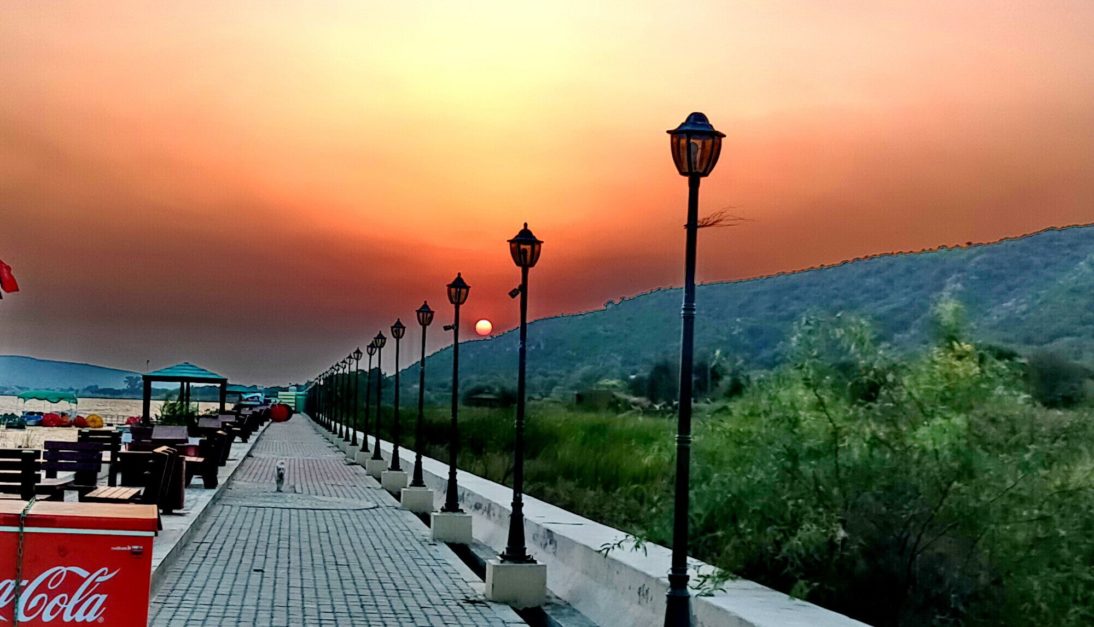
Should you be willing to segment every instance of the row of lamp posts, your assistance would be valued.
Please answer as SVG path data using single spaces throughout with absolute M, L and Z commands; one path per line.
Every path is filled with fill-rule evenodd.
M 380 440 L 383 381 L 382 369 L 378 374 L 375 390 L 375 404 L 372 400 L 372 358 L 375 353 L 379 364 L 388 339 L 380 331 L 366 347 L 367 363 L 363 424 L 358 421 L 360 348 L 336 363 L 316 378 L 312 405 L 316 421 L 332 434 L 338 444 L 391 492 L 399 491 L 403 506 L 419 513 L 430 512 L 434 538 L 444 542 L 467 544 L 471 542 L 471 517 L 460 508 L 457 465 L 459 443 L 458 420 L 459 392 L 459 341 L 460 307 L 466 303 L 471 287 L 458 273 L 456 278 L 446 286 L 448 299 L 453 307 L 453 322 L 443 328 L 453 333 L 453 356 L 448 476 L 444 503 L 439 512 L 433 513 L 433 492 L 426 487 L 422 465 L 426 332 L 435 315 L 426 301 L 415 313 L 421 332 L 417 418 L 415 430 L 415 458 L 410 484 L 400 465 L 400 375 L 400 348 L 407 329 L 399 318 L 390 328 L 395 350 L 390 463 L 385 470 Z M 499 559 L 487 564 L 487 593 L 491 598 L 521 606 L 542 605 L 546 589 L 546 568 L 532 558 L 526 549 L 523 510 L 524 431 L 526 396 L 526 366 L 528 275 L 539 259 L 542 244 L 525 224 L 516 236 L 508 241 L 511 257 L 521 271 L 521 283 L 509 293 L 520 301 L 518 384 L 515 430 L 513 497 L 507 544 Z M 367 438 L 373 405 L 376 419 L 371 424 L 374 441 L 369 457 Z M 359 429 L 364 437 L 359 447 L 357 438 Z
M 688 189 L 681 338 L 672 549 L 664 624 L 668 627 L 679 627 L 693 624 L 688 583 L 687 561 L 695 306 L 695 279 L 698 220 L 698 193 L 701 179 L 709 175 L 719 160 L 723 133 L 715 130 L 703 113 L 693 113 L 675 129 L 669 131 L 671 155 L 679 174 L 688 178 Z M 546 575 L 544 565 L 535 563 L 526 548 L 523 514 L 524 429 L 526 394 L 526 363 L 528 272 L 538 262 L 542 244 L 525 225 L 509 243 L 511 258 L 521 270 L 521 284 L 509 292 L 512 298 L 520 298 L 517 404 L 516 408 L 512 506 L 506 547 L 498 560 L 487 563 L 487 596 L 519 606 L 541 604 Z M 444 506 L 430 518 L 436 540 L 470 543 L 471 519 L 459 506 L 457 476 L 458 431 L 459 309 L 466 302 L 470 287 L 459 274 L 447 287 L 448 300 L 454 307 L 453 323 L 443 328 L 453 331 L 453 364 L 448 478 Z M 343 375 L 351 362 L 357 370 L 361 354 L 359 349 L 316 378 L 311 402 L 317 421 L 329 431 L 336 431 L 351 448 L 357 441 L 356 420 L 349 426 L 336 401 L 345 398 Z M 418 413 L 415 435 L 415 462 L 410 490 L 425 490 L 421 462 L 425 375 L 425 334 L 434 313 L 425 303 L 416 313 L 421 330 Z M 389 472 L 399 472 L 399 343 L 406 331 L 399 320 L 390 328 L 395 341 L 395 387 L 393 405 L 393 450 Z M 386 339 L 380 332 L 368 346 L 369 365 L 366 386 L 363 434 L 368 432 L 372 354 L 381 355 Z M 382 374 L 376 388 L 375 438 L 371 460 L 382 460 L 379 438 Z M 357 398 L 355 373 L 352 419 L 356 417 Z M 360 450 L 368 451 L 366 441 Z

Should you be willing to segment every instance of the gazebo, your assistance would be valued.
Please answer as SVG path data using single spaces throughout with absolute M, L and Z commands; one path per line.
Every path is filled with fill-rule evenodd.
M 180 383 L 180 393 L 179 400 L 189 405 L 190 399 L 190 388 L 193 383 L 218 385 L 220 389 L 219 400 L 221 413 L 225 408 L 228 382 L 226 377 L 188 362 L 184 362 L 172 366 L 143 374 L 143 404 L 142 423 L 151 424 L 150 409 L 152 390 L 152 383 L 157 382 L 175 382 Z

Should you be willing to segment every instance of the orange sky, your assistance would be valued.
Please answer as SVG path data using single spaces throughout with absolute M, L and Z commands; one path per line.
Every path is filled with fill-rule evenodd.
M 736 228 L 704 231 L 700 241 L 700 280 L 721 280 L 793 269 L 871 253 L 995 239 L 1051 226 L 1094 221 L 1094 2 L 724 2 L 493 3 L 489 2 L 221 2 L 3 3 L 0 11 L 0 258 L 13 266 L 24 290 L 0 302 L 0 351 L 139 369 L 190 359 L 243 381 L 278 382 L 310 376 L 400 317 L 409 324 L 423 297 L 449 318 L 442 286 L 461 270 L 473 287 L 464 319 L 491 318 L 499 330 L 515 324 L 516 306 L 504 293 L 519 280 L 504 245 L 525 220 L 547 244 L 532 278 L 532 316 L 595 308 L 608 299 L 680 282 L 685 181 L 674 173 L 664 132 L 698 109 L 727 135 L 721 163 L 702 187 L 703 212 L 726 208 L 749 221 Z

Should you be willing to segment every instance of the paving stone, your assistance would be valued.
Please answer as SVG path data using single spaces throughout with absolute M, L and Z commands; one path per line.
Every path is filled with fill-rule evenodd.
M 433 543 L 422 523 L 406 511 L 358 466 L 346 463 L 344 456 L 317 433 L 314 424 L 299 415 L 291 421 L 269 427 L 195 531 L 183 554 L 169 568 L 151 605 L 151 625 L 381 625 L 386 627 L 425 625 L 494 626 L 523 624 L 509 608 L 485 602 L 468 580 L 467 572 L 445 545 Z M 280 461 L 287 470 L 283 494 L 274 490 L 275 468 Z

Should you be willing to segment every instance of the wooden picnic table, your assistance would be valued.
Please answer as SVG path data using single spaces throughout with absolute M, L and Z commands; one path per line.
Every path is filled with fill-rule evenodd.
M 189 437 L 187 426 L 157 425 L 153 427 L 150 439 L 155 442 L 159 441 L 164 443 L 175 442 L 188 442 Z

